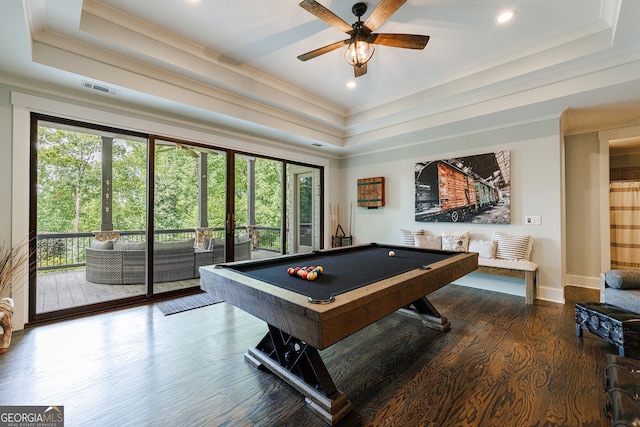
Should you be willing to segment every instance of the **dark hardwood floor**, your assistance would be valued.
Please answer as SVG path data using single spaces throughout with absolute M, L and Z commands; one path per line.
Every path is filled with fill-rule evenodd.
M 353 411 L 338 424 L 345 426 L 606 426 L 603 414 L 603 370 L 609 346 L 599 338 L 586 332 L 583 341 L 575 337 L 573 303 L 563 305 L 541 301 L 526 307 L 523 298 L 453 285 L 446 286 L 430 296 L 430 300 L 452 323 L 448 333 L 437 332 L 400 313 L 393 314 L 321 352 L 335 383 L 353 403 Z M 0 356 L 0 405 L 64 405 L 66 426 L 321 426 L 326 425 L 308 409 L 302 397 L 292 388 L 268 372 L 255 369 L 242 358 L 247 348 L 256 345 L 267 330 L 265 323 L 225 303 L 164 317 L 152 304 L 18 331 L 8 352 Z

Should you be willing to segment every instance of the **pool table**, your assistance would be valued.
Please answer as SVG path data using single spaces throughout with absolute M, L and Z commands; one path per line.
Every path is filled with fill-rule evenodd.
M 312 410 L 332 425 L 341 419 L 352 407 L 344 393 L 338 391 L 318 352 L 380 319 L 400 309 L 412 316 L 420 318 L 428 326 L 444 331 L 448 330 L 450 324 L 427 299 L 427 295 L 476 269 L 478 264 L 478 254 L 432 250 L 372 243 L 324 250 L 269 259 L 221 264 L 200 268 L 201 289 L 267 322 L 268 332 L 257 346 L 248 350 L 245 359 L 257 367 L 265 367 L 283 379 L 304 395 Z M 286 274 L 289 267 L 322 266 L 324 270 L 313 282 Z

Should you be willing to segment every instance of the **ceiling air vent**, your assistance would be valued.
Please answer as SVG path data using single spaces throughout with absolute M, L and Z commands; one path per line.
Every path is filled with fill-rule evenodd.
M 83 81 L 83 86 L 86 88 L 92 89 L 100 92 L 108 94 L 115 95 L 119 93 L 119 90 L 118 90 L 101 85 L 85 81 Z

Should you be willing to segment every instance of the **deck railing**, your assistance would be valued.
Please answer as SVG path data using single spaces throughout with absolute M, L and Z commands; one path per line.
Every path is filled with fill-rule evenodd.
M 85 266 L 86 248 L 91 246 L 94 236 L 90 231 L 80 233 L 40 233 L 37 237 L 36 257 L 38 271 L 65 269 Z M 277 227 L 267 227 L 255 226 L 258 238 L 254 249 L 259 249 L 281 253 L 281 229 Z M 171 230 L 158 230 L 154 232 L 157 241 L 184 240 L 195 237 L 195 231 L 191 229 L 175 229 Z M 145 231 L 121 231 L 120 240 L 131 241 L 145 241 Z M 224 238 L 224 227 L 213 228 L 213 238 Z M 237 226 L 236 234 L 244 231 L 245 227 Z

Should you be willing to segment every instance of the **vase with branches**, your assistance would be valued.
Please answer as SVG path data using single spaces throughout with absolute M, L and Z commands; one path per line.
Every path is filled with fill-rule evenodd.
M 0 345 L 0 353 L 6 352 L 10 344 L 13 325 L 12 321 L 14 302 L 12 298 L 12 285 L 22 270 L 23 263 L 27 261 L 27 252 L 23 251 L 20 245 L 13 246 L 13 247 L 0 244 L 0 327 L 3 331 L 2 343 Z

